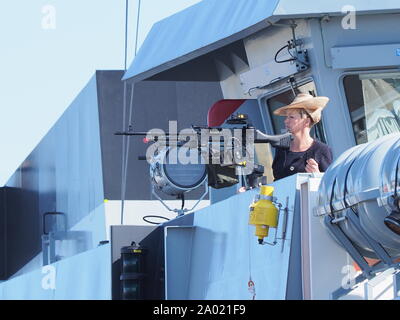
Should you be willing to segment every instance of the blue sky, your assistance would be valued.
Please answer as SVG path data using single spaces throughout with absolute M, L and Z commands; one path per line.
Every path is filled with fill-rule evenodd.
M 4 185 L 8 179 L 39 142 L 89 80 L 96 70 L 124 69 L 125 9 L 125 0 L 0 0 L 0 150 L 2 151 L 0 163 L 0 185 Z M 143 42 L 153 23 L 196 3 L 201 0 L 141 0 L 141 11 L 138 44 Z M 136 28 L 136 17 L 138 0 L 129 0 L 128 67 L 133 58 Z

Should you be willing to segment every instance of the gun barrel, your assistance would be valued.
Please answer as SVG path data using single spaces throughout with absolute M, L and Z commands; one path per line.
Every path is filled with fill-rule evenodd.
M 179 133 L 171 133 L 167 132 L 163 133 L 141 132 L 135 132 L 131 131 L 123 132 L 116 132 L 115 135 L 138 136 L 144 136 L 148 138 L 151 138 L 154 142 L 159 141 L 166 141 L 175 143 L 184 143 L 189 141 L 186 137 L 201 137 L 201 132 L 197 130 L 197 131 L 178 134 Z M 291 133 L 287 133 L 278 135 L 268 135 L 254 128 L 250 128 L 237 128 L 235 129 L 250 130 L 254 130 L 255 132 L 254 143 L 270 143 L 273 147 L 282 148 L 289 148 L 292 137 Z M 212 137 L 223 137 L 223 129 L 235 130 L 231 128 L 201 128 L 207 130 L 208 142 L 212 142 Z

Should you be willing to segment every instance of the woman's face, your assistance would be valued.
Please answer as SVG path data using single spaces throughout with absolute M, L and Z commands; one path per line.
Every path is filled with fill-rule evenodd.
M 284 121 L 285 126 L 288 131 L 293 134 L 303 131 L 305 128 L 309 128 L 310 124 L 310 121 L 307 116 L 302 116 L 302 115 L 299 110 L 288 110 L 286 114 L 286 117 Z

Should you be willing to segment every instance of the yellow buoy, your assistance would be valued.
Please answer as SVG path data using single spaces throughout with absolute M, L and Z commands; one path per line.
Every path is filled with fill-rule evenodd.
M 260 193 L 257 197 L 257 201 L 254 201 L 250 206 L 250 211 L 249 224 L 256 226 L 255 234 L 258 238 L 258 242 L 261 244 L 263 243 L 263 239 L 268 236 L 270 226 L 271 227 L 276 228 L 278 224 L 278 210 L 272 201 L 273 199 L 273 195 L 274 187 L 270 186 L 261 186 Z

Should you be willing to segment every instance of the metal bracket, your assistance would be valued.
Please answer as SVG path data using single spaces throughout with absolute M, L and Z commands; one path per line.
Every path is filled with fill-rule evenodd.
M 203 200 L 206 195 L 207 195 L 209 190 L 208 185 L 208 178 L 206 178 L 203 183 L 205 186 L 205 190 L 201 197 L 198 200 L 190 209 L 185 208 L 179 209 L 171 209 L 159 195 L 155 192 L 154 185 L 152 185 L 152 193 L 162 204 L 167 210 L 173 212 L 177 213 L 177 215 L 178 217 L 184 215 L 185 213 L 193 211 L 195 207 L 199 204 L 201 200 Z
M 374 251 L 378 257 L 385 265 L 389 266 L 393 265 L 393 260 L 379 243 L 370 237 L 361 226 L 359 219 L 356 215 L 352 210 L 348 210 L 345 214 L 349 219 L 349 220 L 356 228 L 365 239 Z
M 335 236 L 335 237 L 347 251 L 355 262 L 358 264 L 362 271 L 362 274 L 358 275 L 354 280 L 354 285 L 350 288 L 340 288 L 334 291 L 331 295 L 332 299 L 338 299 L 353 290 L 357 285 L 366 280 L 378 279 L 375 282 L 380 279 L 376 278 L 378 272 L 391 273 L 387 270 L 396 270 L 395 276 L 394 287 L 398 284 L 398 277 L 397 273 L 400 268 L 400 263 L 395 263 L 380 244 L 374 240 L 362 229 L 358 216 L 351 210 L 347 210 L 341 218 L 335 218 L 329 215 L 324 216 L 325 224 L 328 228 Z M 380 261 L 376 264 L 372 266 L 368 264 L 360 252 L 358 248 L 356 248 L 347 236 L 338 225 L 339 222 L 348 219 L 348 222 L 353 225 L 374 251 Z M 365 290 L 367 296 L 372 292 L 366 285 Z
M 276 203 L 279 209 L 278 218 L 278 224 L 275 232 L 275 236 L 273 242 L 269 242 L 263 241 L 262 245 L 263 244 L 274 246 L 277 244 L 277 240 L 282 240 L 282 247 L 281 252 L 283 252 L 284 244 L 284 240 L 286 240 L 286 233 L 288 216 L 289 208 L 288 210 L 288 205 L 289 197 L 286 198 L 286 206 L 282 211 L 282 204 L 277 202 L 277 198 L 275 197 L 269 197 L 274 199 L 273 202 Z M 281 220 L 281 213 L 283 213 L 282 219 L 282 233 L 280 238 L 278 238 L 278 227 Z
M 287 225 L 289 210 L 289 197 L 287 197 L 286 200 L 286 206 L 283 210 L 283 216 L 282 229 L 282 233 L 281 238 L 277 238 L 281 240 L 282 240 L 282 244 L 281 251 L 282 253 L 284 249 L 284 240 L 286 240 L 286 235 Z
M 369 277 L 371 272 L 372 272 L 372 268 L 368 264 L 358 250 L 352 243 L 337 224 L 332 222 L 334 218 L 328 215 L 324 219 L 326 225 L 330 231 L 334 234 L 336 238 L 346 250 L 350 255 L 354 261 L 358 264 L 363 271 L 365 277 Z
M 360 224 L 359 219 L 350 209 L 345 214 L 345 218 L 356 228 L 368 243 L 382 262 L 378 265 L 373 266 L 369 266 L 365 259 L 359 251 L 353 244 L 344 232 L 340 228 L 337 223 L 343 220 L 342 218 L 336 219 L 330 216 L 329 215 L 325 216 L 325 223 L 329 230 L 334 234 L 336 238 L 360 267 L 364 274 L 367 279 L 372 277 L 383 268 L 393 266 L 394 264 L 391 257 L 387 253 L 382 247 L 382 246 L 370 237 L 362 228 Z

